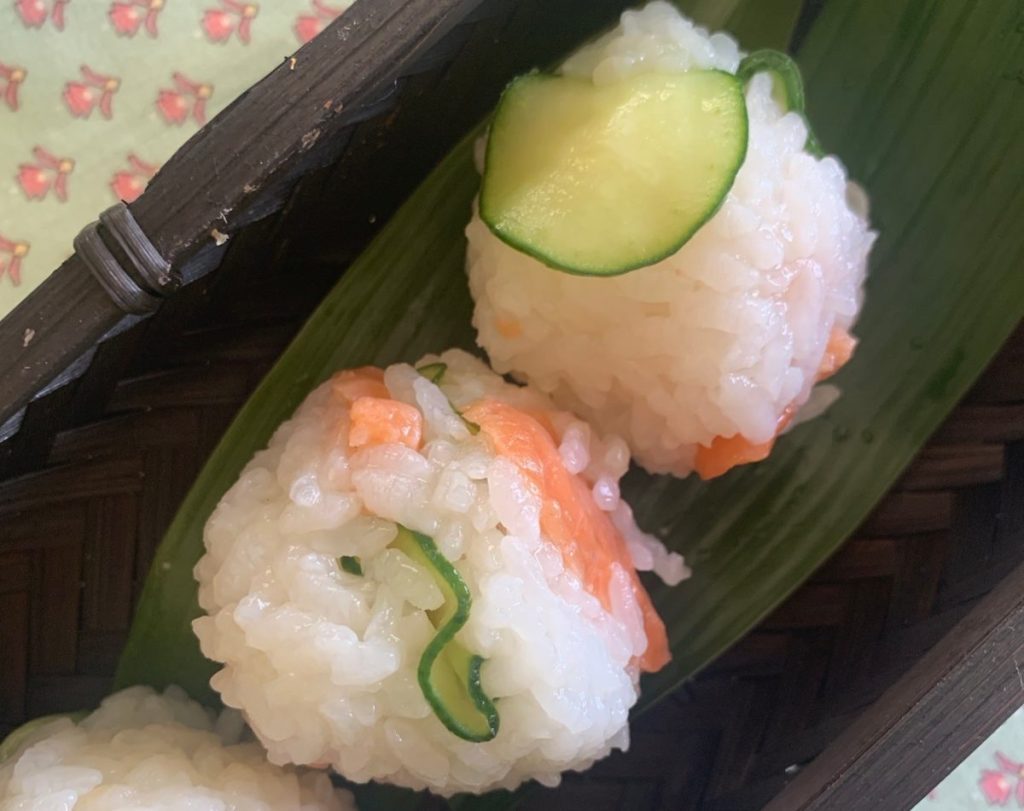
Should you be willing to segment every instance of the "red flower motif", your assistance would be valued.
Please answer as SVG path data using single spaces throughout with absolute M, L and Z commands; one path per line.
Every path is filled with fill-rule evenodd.
M 0 235 L 0 281 L 6 274 L 14 286 L 18 286 L 21 281 L 21 265 L 24 258 L 29 251 L 30 244 L 23 241 L 10 240 Z
M 115 173 L 110 183 L 110 187 L 116 197 L 126 203 L 134 201 L 144 190 L 149 180 L 155 175 L 159 168 L 157 165 L 144 162 L 133 153 L 129 153 L 126 158 L 130 168 L 126 170 L 122 170 Z
M 213 91 L 213 86 L 207 83 L 197 83 L 190 80 L 178 71 L 171 76 L 176 89 L 161 89 L 158 94 L 156 105 L 161 115 L 168 124 L 182 125 L 191 115 L 197 124 L 201 126 L 206 122 L 205 106 Z
M 299 15 L 294 26 L 294 30 L 298 40 L 302 43 L 308 42 L 318 34 L 333 20 L 343 13 L 344 8 L 334 8 L 328 5 L 321 0 L 311 0 L 313 14 Z
M 23 68 L 15 66 L 10 66 L 0 63 L 0 99 L 11 111 L 17 111 L 19 106 L 18 101 L 18 88 L 27 76 L 27 71 Z
M 1004 806 L 1008 804 L 1011 795 L 1015 796 L 1017 808 L 1024 808 L 1024 764 L 1011 760 L 1000 752 L 996 752 L 994 756 L 1000 770 L 983 770 L 979 785 L 988 805 L 995 805 Z
M 165 0 L 121 0 L 112 3 L 108 12 L 108 16 L 117 34 L 123 36 L 133 36 L 137 34 L 141 26 L 152 37 L 158 36 L 157 19 L 165 4 Z
M 259 8 L 256 4 L 240 2 L 236 0 L 220 0 L 222 8 L 218 9 L 209 9 L 203 14 L 202 27 L 209 40 L 213 42 L 225 42 L 236 32 L 240 41 L 245 44 L 250 43 L 252 21 L 257 15 Z
M 67 201 L 67 177 L 74 170 L 75 162 L 68 158 L 57 158 L 42 147 L 36 146 L 33 151 L 36 163 L 22 163 L 19 167 L 17 181 L 29 200 L 44 199 L 52 188 L 56 198 L 61 202 Z
M 63 98 L 72 115 L 79 118 L 87 118 L 91 116 L 93 109 L 97 107 L 104 118 L 108 119 L 112 118 L 112 98 L 120 86 L 120 79 L 96 73 L 87 66 L 81 65 L 80 70 L 84 81 L 69 81 L 65 86 Z
M 54 27 L 58 30 L 63 30 L 65 21 L 64 12 L 66 6 L 70 0 L 54 0 L 52 7 L 48 6 L 44 0 L 15 0 L 15 8 L 22 20 L 25 27 L 36 28 L 42 27 L 48 19 L 52 20 Z

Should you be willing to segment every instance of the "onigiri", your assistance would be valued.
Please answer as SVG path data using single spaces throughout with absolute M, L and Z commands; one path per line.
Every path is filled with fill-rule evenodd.
M 737 464 L 764 459 L 780 431 L 820 410 L 837 392 L 814 387 L 848 360 L 856 343 L 852 332 L 861 304 L 869 251 L 875 236 L 868 223 L 866 195 L 848 179 L 840 160 L 816 151 L 804 115 L 780 100 L 774 75 L 747 61 L 733 38 L 698 27 L 667 2 L 652 2 L 643 9 L 624 13 L 618 27 L 565 60 L 557 76 L 591 104 L 590 96 L 648 76 L 735 75 L 746 121 L 745 153 L 727 192 L 680 248 L 646 266 L 616 275 L 579 275 L 554 268 L 483 220 L 477 207 L 467 228 L 467 266 L 479 343 L 497 371 L 526 382 L 601 431 L 625 438 L 635 459 L 650 471 L 715 477 Z M 485 178 L 501 169 L 522 181 L 514 191 L 534 209 L 545 209 L 544 227 L 574 222 L 566 189 L 528 188 L 540 175 L 589 181 L 587 170 L 604 171 L 600 161 L 581 156 L 577 143 L 556 144 L 543 159 L 558 165 L 497 167 L 486 136 L 479 143 L 478 162 Z M 635 232 L 647 228 L 644 218 L 635 219 L 639 201 L 592 183 L 604 195 L 584 202 L 600 211 L 606 228 L 626 221 Z M 601 157 L 613 156 L 636 174 L 658 175 L 635 150 L 624 156 L 622 145 L 603 143 Z M 518 144 L 547 144 L 552 134 L 524 126 L 516 132 Z M 548 115 L 593 130 L 591 108 L 573 118 L 560 107 Z M 625 103 L 605 114 L 602 125 L 620 120 L 628 112 Z M 561 225 L 577 243 L 601 237 Z M 642 146 L 652 143 L 650 133 L 628 135 Z
M 537 393 L 506 382 L 469 353 L 453 350 L 416 363 L 342 371 L 313 391 L 222 499 L 204 529 L 206 553 L 195 568 L 203 616 L 193 623 L 204 654 L 224 666 L 210 681 L 227 706 L 239 708 L 275 763 L 329 765 L 350 781 L 380 781 L 447 794 L 514 787 L 530 778 L 554 786 L 566 769 L 582 769 L 628 742 L 627 712 L 637 699 L 639 674 L 661 668 L 669 659 L 666 633 L 636 570 L 654 570 L 672 584 L 688 574 L 683 560 L 638 528 L 617 486 L 630 461 L 620 438 L 599 434 Z

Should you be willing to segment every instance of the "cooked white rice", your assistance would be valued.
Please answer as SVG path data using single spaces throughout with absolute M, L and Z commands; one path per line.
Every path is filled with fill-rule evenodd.
M 205 529 L 206 554 L 196 567 L 200 604 L 208 615 L 193 624 L 205 655 L 225 665 L 211 680 L 227 705 L 240 708 L 276 763 L 329 764 L 352 781 L 378 780 L 447 794 L 514 786 L 531 777 L 555 785 L 562 770 L 582 768 L 628 742 L 627 713 L 637 698 L 637 658 L 648 645 L 632 593 L 620 594 L 613 613 L 586 591 L 539 528 L 540 498 L 514 465 L 496 456 L 483 434 L 473 436 L 456 412 L 486 396 L 548 415 L 558 432 L 565 468 L 581 476 L 628 540 L 637 565 L 677 582 L 687 574 L 682 559 L 639 530 L 617 489 L 629 460 L 623 440 L 599 437 L 571 415 L 553 411 L 546 398 L 504 382 L 480 361 L 458 350 L 440 357 L 448 366 L 440 389 L 406 363 L 388 367 L 384 379 L 391 397 L 416 407 L 423 416 L 423 444 L 418 450 L 395 442 L 348 450 L 349 408 L 326 383 L 311 394 L 220 502 Z M 493 740 L 477 744 L 457 737 L 436 718 L 417 683 L 416 667 L 434 631 L 425 612 L 440 605 L 442 596 L 431 575 L 390 544 L 398 523 L 431 537 L 469 585 L 473 603 L 469 621 L 456 637 L 469 651 L 483 656 L 482 685 L 500 712 L 500 730 Z M 347 573 L 338 565 L 340 556 L 359 556 L 364 576 Z
M 807 402 L 832 329 L 850 330 L 860 307 L 868 253 L 874 237 L 868 226 L 864 193 L 847 181 L 842 165 L 832 156 L 818 161 L 804 150 L 807 129 L 799 114 L 784 112 L 772 97 L 770 77 L 761 73 L 748 86 L 749 145 L 747 157 L 720 211 L 676 254 L 650 267 L 612 278 L 581 277 L 551 270 L 493 235 L 475 212 L 467 229 L 469 282 L 476 304 L 474 324 L 496 370 L 526 380 L 601 429 L 626 437 L 635 458 L 648 470 L 686 475 L 693 469 L 697 446 L 738 434 L 755 444 L 772 439 L 783 411 Z M 729 36 L 695 27 L 667 2 L 654 2 L 641 10 L 624 13 L 616 30 L 571 57 L 561 70 L 604 85 L 635 73 L 713 68 L 735 72 L 742 54 Z
M 335 789 L 323 772 L 305 772 L 269 765 L 262 748 L 256 742 L 238 743 L 244 726 L 237 712 L 227 711 L 218 718 L 189 699 L 179 688 L 170 688 L 162 695 L 138 686 L 108 697 L 100 708 L 77 723 L 65 716 L 41 723 L 26 734 L 16 752 L 0 763 L 0 810 L 5 811 L 128 811 L 353 811 L 355 806 L 350 792 Z

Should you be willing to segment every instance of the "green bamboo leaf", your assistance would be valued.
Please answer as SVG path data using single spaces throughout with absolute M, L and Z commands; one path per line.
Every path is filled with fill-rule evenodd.
M 642 524 L 663 534 L 668 544 L 684 552 L 696 570 L 693 579 L 674 589 L 651 588 L 669 631 L 675 660 L 664 671 L 644 681 L 644 709 L 727 648 L 804 580 L 860 522 L 979 373 L 1024 314 L 1024 185 L 1020 181 L 1024 158 L 1024 43 L 1020 5 L 1013 0 L 829 0 L 797 56 L 804 71 L 809 106 L 816 128 L 872 195 L 873 221 L 883 232 L 874 257 L 865 311 L 856 331 L 863 341 L 852 363 L 836 379 L 845 394 L 827 415 L 782 437 L 771 460 L 708 484 L 631 474 L 625 490 Z M 197 480 L 157 554 L 118 674 L 118 685 L 179 683 L 200 699 L 215 700 L 206 683 L 214 668 L 201 657 L 189 623 L 198 613 L 191 570 L 201 551 L 201 529 L 217 501 L 251 456 L 316 384 L 341 367 L 414 359 L 449 346 L 471 347 L 470 303 L 463 275 L 463 228 L 479 181 L 471 164 L 471 135 L 434 171 L 331 292 L 240 413 Z M 729 0 L 715 8 L 756 28 L 755 0 Z M 510 796 L 460 800 L 463 808 L 506 807 Z
M 216 668 L 201 656 L 190 622 L 200 614 L 192 570 L 202 553 L 202 529 L 213 508 L 253 454 L 267 443 L 275 428 L 292 413 L 308 392 L 337 369 L 368 364 L 385 364 L 401 359 L 415 360 L 426 352 L 439 352 L 450 346 L 472 347 L 471 303 L 462 270 L 464 243 L 462 232 L 478 182 L 472 159 L 473 134 L 463 140 L 395 216 L 322 303 L 248 401 L 221 440 L 185 500 L 158 549 L 139 602 L 130 638 L 120 661 L 116 682 L 119 687 L 140 683 L 161 687 L 177 683 L 199 700 L 217 703 L 207 681 Z
M 767 48 L 787 50 L 806 0 L 760 0 L 756 2 L 738 2 L 720 23 L 716 20 L 722 17 L 720 6 L 729 5 L 721 0 L 698 0 L 698 4 L 705 1 L 709 6 L 707 17 L 697 8 L 693 10 L 696 19 L 707 20 L 707 24 L 726 30 L 736 37 L 745 51 Z
M 669 668 L 647 680 L 641 707 L 647 707 L 724 650 L 802 582 L 854 530 L 973 381 L 1024 314 L 1024 234 L 1019 227 L 1024 208 L 1023 164 L 1024 86 L 1015 78 L 1024 58 L 1020 5 L 1013 0 L 902 2 L 838 0 L 827 5 L 800 54 L 816 126 L 872 194 L 872 220 L 882 233 L 874 253 L 865 309 L 856 331 L 862 341 L 853 361 L 835 380 L 845 393 L 827 415 L 782 437 L 771 459 L 708 485 L 633 477 L 625 490 L 640 517 L 654 516 L 689 554 L 695 577 L 675 593 L 656 586 L 654 596 L 668 626 L 675 659 Z

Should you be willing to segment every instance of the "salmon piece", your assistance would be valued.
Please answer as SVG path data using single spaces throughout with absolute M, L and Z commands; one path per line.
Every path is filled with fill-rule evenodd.
M 350 410 L 350 422 L 348 444 L 352 449 L 379 444 L 402 444 L 415 450 L 421 446 L 423 430 L 423 419 L 419 410 L 413 406 L 393 399 L 368 396 L 360 396 L 352 404 Z
M 824 355 L 819 367 L 816 380 L 820 381 L 826 379 L 834 374 L 850 360 L 857 343 L 856 339 L 845 330 L 837 327 L 831 331 Z
M 710 446 L 698 446 L 694 467 L 699 476 L 706 480 L 722 475 L 735 466 L 761 461 L 768 457 L 774 445 L 775 437 L 763 443 L 752 443 L 739 433 L 730 437 L 716 436 Z M 857 343 L 856 339 L 845 330 L 837 327 L 832 330 L 815 380 L 819 382 L 833 375 L 850 360 Z M 795 414 L 795 409 L 791 404 L 784 411 L 776 426 L 776 437 L 785 429 Z
M 422 442 L 423 423 L 422 416 L 415 407 L 392 399 L 384 381 L 384 371 L 377 367 L 365 366 L 339 372 L 333 376 L 331 383 L 332 395 L 349 406 L 349 421 L 348 444 L 350 448 L 387 443 L 400 443 L 417 450 Z
M 718 436 L 714 438 L 710 446 L 699 445 L 693 468 L 704 481 L 722 475 L 735 466 L 764 460 L 769 456 L 778 435 L 788 426 L 797 410 L 790 404 L 783 412 L 776 424 L 776 435 L 766 442 L 754 443 L 739 434 L 728 437 Z
M 390 399 L 390 393 L 384 383 L 384 371 L 374 366 L 364 366 L 359 368 L 341 371 L 332 377 L 332 394 L 350 404 L 360 397 L 374 397 L 384 399 Z
M 498 455 L 511 461 L 537 490 L 542 502 L 540 518 L 541 527 L 545 534 L 560 550 L 565 565 L 579 577 L 585 587 L 606 609 L 611 610 L 611 582 L 613 565 L 618 564 L 629 576 L 632 593 L 641 611 L 648 644 L 638 663 L 645 672 L 656 672 L 671 659 L 665 628 L 635 570 L 625 541 L 615 528 L 607 514 L 598 508 L 584 482 L 566 470 L 552 435 L 535 417 L 499 401 L 485 399 L 472 404 L 463 416 L 480 426 L 482 432 L 492 443 Z
M 763 443 L 753 443 L 739 433 L 729 437 L 715 436 L 710 446 L 698 445 L 693 468 L 700 478 L 706 480 L 720 476 L 736 466 L 761 461 L 768 457 L 775 443 L 775 437 Z

